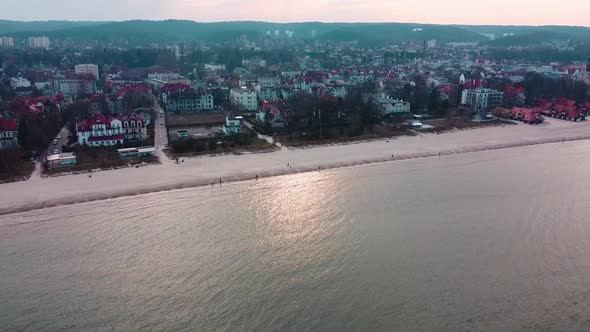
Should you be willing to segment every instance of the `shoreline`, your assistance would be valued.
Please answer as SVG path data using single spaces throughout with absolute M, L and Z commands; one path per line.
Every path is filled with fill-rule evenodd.
M 538 145 L 590 140 L 590 134 L 571 137 L 542 139 L 538 140 L 496 144 L 467 148 L 442 150 L 438 152 L 427 152 L 395 155 L 391 157 L 385 157 L 369 159 L 363 159 L 347 162 L 336 162 L 315 167 L 305 166 L 295 168 L 277 169 L 270 169 L 265 172 L 250 172 L 239 174 L 228 174 L 222 178 L 223 184 L 249 181 L 266 178 L 285 175 L 318 171 L 318 167 L 322 170 L 328 170 L 374 164 L 394 162 L 419 159 L 497 150 L 519 148 Z M 30 202 L 14 207 L 0 207 L 0 216 L 75 204 L 111 199 L 184 189 L 218 185 L 211 179 L 198 179 L 190 181 L 172 182 L 166 185 L 138 187 L 125 190 L 99 192 L 83 195 L 65 196 L 40 202 Z M 147 165 L 146 167 L 159 165 Z
M 489 127 L 438 134 L 425 134 L 421 136 L 400 137 L 394 140 L 379 140 L 359 143 L 302 149 L 284 149 L 270 153 L 189 158 L 179 165 L 169 162 L 136 168 L 126 168 L 96 172 L 90 179 L 87 173 L 45 178 L 32 178 L 28 181 L 0 184 L 0 215 L 4 215 L 65 205 L 195 187 L 207 186 L 222 179 L 223 183 L 254 180 L 256 176 L 260 178 L 312 171 L 323 170 L 369 164 L 425 158 L 501 149 L 524 147 L 533 145 L 573 141 L 590 140 L 590 122 L 569 122 L 549 118 L 546 124 L 536 126 L 522 125 L 499 127 Z

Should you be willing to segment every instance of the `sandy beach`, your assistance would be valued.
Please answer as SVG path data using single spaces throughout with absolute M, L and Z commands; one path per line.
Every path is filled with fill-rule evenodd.
M 392 162 L 408 159 L 443 156 L 453 154 L 532 145 L 590 139 L 590 122 L 570 122 L 548 118 L 544 124 L 536 126 L 521 124 L 514 126 L 493 127 L 411 137 L 401 137 L 396 139 L 302 149 L 284 149 L 270 153 L 218 156 L 212 157 L 187 158 L 184 163 L 176 164 L 167 160 L 161 164 L 142 167 L 96 172 L 90 177 L 86 174 L 81 174 L 44 178 L 35 175 L 28 181 L 0 185 L 0 214 L 4 214 L 61 205 L 168 190 L 207 185 L 214 183 L 236 181 L 293 173 L 379 162 Z

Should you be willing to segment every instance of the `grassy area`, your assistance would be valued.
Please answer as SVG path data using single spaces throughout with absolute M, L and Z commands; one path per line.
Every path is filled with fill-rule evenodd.
M 436 128 L 420 131 L 425 133 L 432 132 L 445 132 L 455 130 L 459 130 L 474 129 L 478 128 L 499 126 L 508 125 L 515 125 L 515 123 L 509 121 L 499 120 L 480 122 L 475 122 L 468 118 L 458 118 L 451 120 L 445 118 L 443 119 L 437 119 L 427 120 L 421 121 L 425 124 L 433 125 Z
M 20 150 L 8 150 L 4 151 L 0 151 L 0 183 L 4 183 L 22 181 L 27 180 L 31 175 L 34 170 L 35 166 L 33 162 L 25 158 Z
M 287 147 L 305 147 L 312 146 L 331 145 L 353 143 L 381 139 L 392 138 L 400 136 L 413 135 L 411 132 L 406 129 L 392 126 L 375 126 L 371 131 L 371 132 L 356 136 L 344 136 L 321 139 L 304 137 L 300 135 L 286 135 L 278 136 L 274 139 Z
M 166 149 L 165 152 L 170 159 L 211 155 L 230 154 L 255 153 L 263 153 L 275 151 L 279 149 L 276 145 L 271 144 L 265 140 L 256 138 L 253 138 L 250 143 L 246 145 L 232 146 L 228 144 L 224 145 L 212 145 L 211 148 L 207 147 L 201 151 L 195 151 L 176 153 L 171 149 Z
M 69 173 L 83 173 L 98 170 L 105 170 L 129 167 L 145 164 L 151 164 L 159 162 L 157 157 L 146 158 L 135 160 L 121 160 L 115 148 L 100 148 L 78 147 L 72 152 L 75 152 L 77 157 L 77 163 L 75 166 L 71 167 L 55 169 L 44 169 L 42 174 L 48 176 Z

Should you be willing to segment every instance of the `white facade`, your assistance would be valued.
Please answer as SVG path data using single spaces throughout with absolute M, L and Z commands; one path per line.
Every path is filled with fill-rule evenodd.
M 26 88 L 31 87 L 31 85 L 30 81 L 22 77 L 16 77 L 10 79 L 10 85 L 13 89 L 20 88 Z
M 47 156 L 46 163 L 49 169 L 69 167 L 75 166 L 77 162 L 77 158 L 75 153 L 62 153 L 58 154 L 55 154 Z
M 99 73 L 98 66 L 94 64 L 77 64 L 79 65 L 75 65 L 75 73 L 78 74 L 92 74 L 97 80 L 101 77 L 99 77 Z
M 467 105 L 471 107 L 472 111 L 479 112 L 487 110 L 493 107 L 500 106 L 503 104 L 504 93 L 499 91 L 483 88 L 478 89 L 470 90 L 463 90 L 462 94 L 461 103 Z
M 100 146 L 114 146 L 118 144 L 122 144 L 124 139 L 124 132 L 122 123 L 119 119 L 107 117 L 107 116 L 96 115 L 84 122 L 77 125 L 78 141 L 79 145 Z
M 257 94 L 254 90 L 243 88 L 238 89 L 232 89 L 230 92 L 230 99 L 233 104 L 241 109 L 249 111 L 256 111 L 258 108 Z
M 385 114 L 400 113 L 410 113 L 411 109 L 411 104 L 408 102 L 402 100 L 396 99 L 384 94 L 380 94 L 376 99 L 378 103 L 382 105 L 385 111 Z
M 228 135 L 237 134 L 241 133 L 241 124 L 243 119 L 240 115 L 236 117 L 226 117 L 226 120 L 224 125 L 223 128 L 224 133 Z
M 180 74 L 175 72 L 155 72 L 153 73 L 149 73 L 148 75 L 148 79 L 152 80 L 156 80 L 167 81 L 176 79 L 180 78 Z
M 14 38 L 12 37 L 11 37 L 4 36 L 0 37 L 0 46 L 3 47 L 14 47 L 15 45 Z
M 50 44 L 50 41 L 48 37 L 29 37 L 28 42 L 29 47 L 34 48 L 49 48 Z
M 54 86 L 57 91 L 65 96 L 76 96 L 86 94 L 92 94 L 96 93 L 96 81 L 91 80 L 77 79 L 59 79 L 54 81 Z
M 222 71 L 226 69 L 225 65 L 223 64 L 204 64 L 204 69 L 206 70 L 215 71 L 219 70 Z
M 267 65 L 267 61 L 263 59 L 243 59 L 242 62 L 242 66 L 245 67 L 255 66 L 260 67 L 266 67 Z

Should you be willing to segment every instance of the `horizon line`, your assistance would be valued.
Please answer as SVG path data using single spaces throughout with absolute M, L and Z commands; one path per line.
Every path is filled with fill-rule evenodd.
M 38 23 L 61 22 L 72 22 L 103 23 L 120 23 L 137 21 L 154 22 L 176 21 L 185 22 L 192 22 L 202 24 L 237 23 L 258 23 L 281 24 L 341 24 L 408 24 L 446 26 L 464 26 L 483 27 L 487 26 L 500 27 L 569 27 L 590 28 L 590 25 L 578 25 L 556 24 L 527 25 L 511 24 L 476 24 L 454 23 L 430 23 L 403 21 L 316 21 L 289 21 L 285 22 L 254 20 L 231 20 L 209 21 L 201 21 L 186 19 L 169 18 L 159 19 L 153 19 L 133 18 L 122 20 L 77 20 L 63 19 L 33 20 L 0 19 L 0 22 Z

